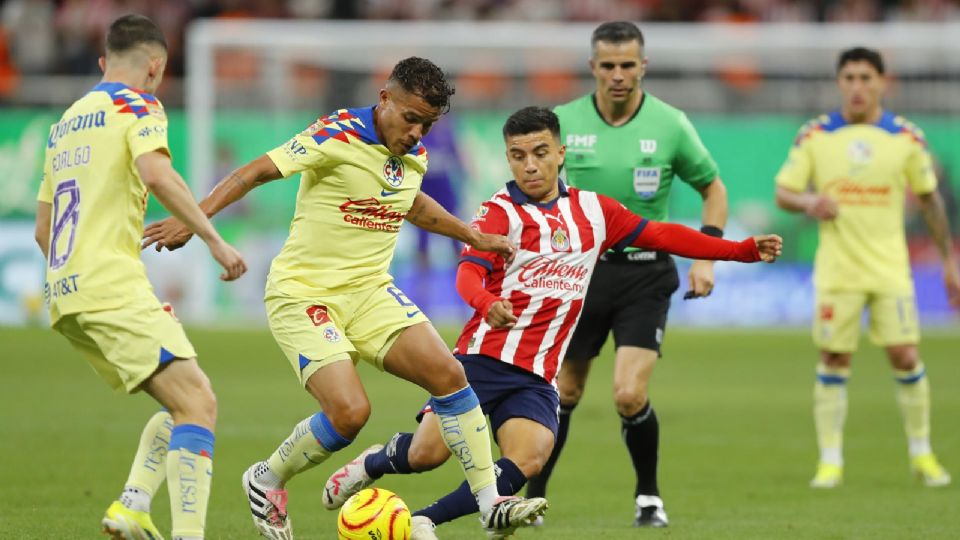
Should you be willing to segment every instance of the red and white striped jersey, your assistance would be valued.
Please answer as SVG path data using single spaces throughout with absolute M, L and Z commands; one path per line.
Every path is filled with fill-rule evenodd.
M 508 266 L 500 255 L 478 251 L 468 245 L 462 252 L 461 261 L 480 264 L 489 270 L 484 288 L 493 295 L 508 299 L 518 320 L 513 328 L 493 329 L 485 322 L 483 314 L 476 312 L 465 326 L 454 350 L 455 354 L 481 354 L 523 368 L 553 383 L 580 315 L 589 282 L 599 256 L 609 249 L 621 249 L 629 244 L 640 234 L 647 222 L 613 199 L 593 192 L 566 187 L 560 182 L 560 197 L 551 203 L 541 204 L 531 201 L 512 180 L 481 206 L 474 218 L 472 226 L 482 232 L 507 236 L 518 248 L 514 259 Z

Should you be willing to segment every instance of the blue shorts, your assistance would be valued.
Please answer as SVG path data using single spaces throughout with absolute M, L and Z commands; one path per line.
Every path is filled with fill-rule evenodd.
M 495 439 L 498 428 L 511 418 L 528 418 L 550 429 L 556 438 L 558 426 L 559 396 L 557 390 L 543 378 L 523 369 L 483 355 L 456 355 L 457 359 L 462 362 L 469 383 L 477 396 L 484 414 L 489 416 Z M 419 423 L 425 412 L 432 412 L 427 404 L 416 417 Z

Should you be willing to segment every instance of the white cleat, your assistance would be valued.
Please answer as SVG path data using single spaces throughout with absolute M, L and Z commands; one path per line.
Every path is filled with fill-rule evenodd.
M 293 540 L 292 525 L 286 510 L 287 500 L 287 490 L 269 489 L 256 483 L 254 471 L 260 463 L 255 463 L 244 472 L 242 479 L 243 489 L 248 501 L 254 524 L 261 536 L 273 540 Z
M 635 505 L 635 519 L 633 525 L 635 527 L 647 527 L 660 528 L 667 527 L 669 523 L 667 516 L 663 507 L 663 502 L 660 497 L 647 495 L 640 495 L 636 498 Z
M 532 526 L 539 516 L 543 516 L 549 506 L 545 498 L 532 498 L 526 499 L 514 496 L 508 497 L 501 496 L 495 502 L 492 509 L 488 514 L 481 516 L 481 522 L 489 540 L 501 540 L 509 538 L 520 527 Z
M 366 449 L 356 458 L 335 472 L 326 482 L 322 496 L 322 500 L 325 507 L 331 511 L 341 507 L 352 495 L 373 484 L 374 480 L 367 474 L 364 463 L 367 456 L 380 451 L 384 445 L 377 444 Z
M 439 540 L 435 533 L 436 526 L 427 516 L 412 516 L 411 525 L 411 533 L 410 540 Z

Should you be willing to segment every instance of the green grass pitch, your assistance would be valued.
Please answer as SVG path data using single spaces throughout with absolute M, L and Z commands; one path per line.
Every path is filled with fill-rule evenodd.
M 611 397 L 611 352 L 608 348 L 596 363 L 585 399 L 574 415 L 571 436 L 550 488 L 546 528 L 522 531 L 517 537 L 543 540 L 625 538 L 718 539 L 867 539 L 960 538 L 960 488 L 924 489 L 908 473 L 906 447 L 891 374 L 881 352 L 866 343 L 854 361 L 846 444 L 846 485 L 831 492 L 808 489 L 816 458 L 810 402 L 815 354 L 806 332 L 697 331 L 676 329 L 668 333 L 664 357 L 654 375 L 651 395 L 662 425 L 660 484 L 672 525 L 666 530 L 632 530 L 632 472 L 620 436 Z M 0 394 L 0 538 L 97 538 L 100 515 L 122 487 L 142 424 L 156 408 L 148 397 L 113 394 L 61 337 L 46 329 L 0 329 L 3 390 Z M 316 407 L 298 385 L 270 335 L 264 331 L 190 331 L 191 336 L 218 395 L 219 407 L 213 495 L 208 518 L 208 538 L 256 538 L 240 486 L 240 474 L 249 464 L 268 455 L 299 420 L 314 412 Z M 372 443 L 384 441 L 397 430 L 414 430 L 413 417 L 426 395 L 414 386 L 364 367 L 363 374 L 373 406 L 372 418 L 355 443 L 327 463 L 290 482 L 290 510 L 298 538 L 335 539 L 335 515 L 321 506 L 321 489 L 329 473 Z M 933 393 L 933 443 L 943 463 L 960 477 L 960 338 L 955 330 L 926 336 L 921 350 L 930 374 Z M 389 477 L 379 484 L 400 494 L 414 510 L 457 486 L 462 476 L 450 462 L 438 471 L 405 477 Z M 472 517 L 437 529 L 442 539 L 483 539 Z M 170 531 L 166 490 L 154 500 L 154 518 L 162 530 Z

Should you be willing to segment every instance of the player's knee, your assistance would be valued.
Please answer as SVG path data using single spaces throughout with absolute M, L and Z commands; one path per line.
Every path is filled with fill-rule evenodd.
M 454 360 L 445 364 L 440 368 L 433 370 L 429 384 L 430 388 L 426 388 L 433 396 L 444 396 L 452 394 L 466 387 L 468 383 L 462 364 Z
M 371 408 L 369 402 L 365 400 L 353 401 L 348 403 L 338 404 L 333 410 L 325 411 L 331 423 L 338 434 L 348 439 L 354 439 L 368 420 L 371 413 Z
M 216 424 L 217 414 L 217 398 L 208 380 L 205 376 L 195 381 L 190 389 L 188 399 L 182 402 L 182 406 L 177 410 L 170 410 L 176 420 L 184 422 L 197 424 L 212 430 Z
M 893 368 L 897 370 L 909 371 L 915 369 L 919 359 L 916 346 L 911 345 L 905 346 L 892 346 L 887 348 L 887 354 Z
M 511 459 L 527 479 L 534 477 L 539 475 L 549 457 L 549 452 L 545 453 L 533 454 L 513 457 Z
M 852 354 L 850 353 L 841 352 L 821 351 L 821 360 L 824 365 L 831 368 L 847 368 L 851 366 Z
M 585 387 L 585 379 L 574 376 L 558 378 L 557 383 L 558 392 L 561 404 L 568 406 L 572 406 L 578 404 L 583 395 Z
M 443 445 L 424 445 L 412 444 L 408 451 L 408 462 L 413 470 L 419 472 L 428 471 L 436 468 L 443 464 L 449 458 L 450 454 L 449 450 Z
M 618 413 L 622 416 L 630 417 L 635 415 L 647 404 L 647 390 L 645 386 L 620 385 L 615 385 L 614 392 L 614 400 Z
M 568 406 L 573 406 L 578 404 L 582 397 L 584 392 L 584 385 L 580 385 L 562 386 L 558 385 L 558 391 L 561 404 Z
M 218 405 L 216 395 L 208 385 L 204 396 L 202 400 L 201 409 L 201 413 L 207 420 L 210 427 L 213 427 L 216 423 L 218 409 Z

